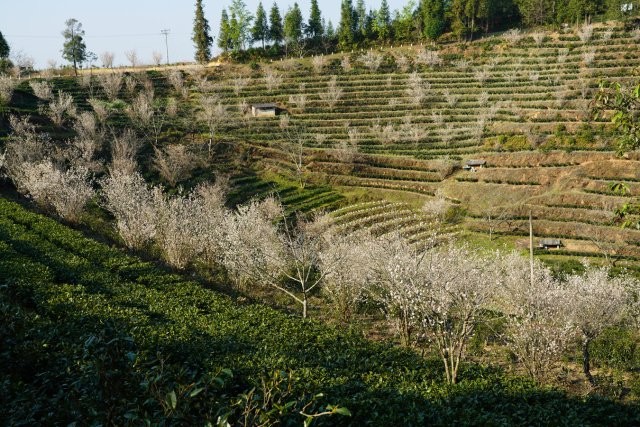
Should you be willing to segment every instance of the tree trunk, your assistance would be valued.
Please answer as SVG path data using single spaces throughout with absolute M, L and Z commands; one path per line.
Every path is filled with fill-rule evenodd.
M 303 296 L 303 302 L 302 300 L 303 310 L 303 318 L 307 319 L 307 310 L 308 306 L 307 304 L 308 302 L 306 296 L 307 295 Z
M 590 359 L 589 346 L 591 339 L 586 336 L 583 336 L 582 346 L 583 360 L 583 371 L 587 379 L 591 385 L 595 386 L 595 381 L 590 371 Z

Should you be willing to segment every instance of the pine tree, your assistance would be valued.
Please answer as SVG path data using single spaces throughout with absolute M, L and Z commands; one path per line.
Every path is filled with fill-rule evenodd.
M 2 34 L 2 32 L 0 32 L 0 59 L 5 59 L 9 57 L 10 52 L 10 48 L 7 42 Z
M 65 22 L 66 27 L 62 34 L 64 36 L 65 40 L 62 51 L 63 58 L 70 62 L 72 62 L 75 74 L 77 77 L 77 65 L 85 60 L 87 56 L 86 46 L 83 39 L 85 33 L 80 22 L 72 18 Z
M 261 41 L 263 50 L 265 46 L 265 42 L 269 37 L 269 28 L 266 13 L 261 1 L 259 2 L 256 13 L 254 25 L 252 29 L 252 37 L 254 41 Z
M 387 0 L 382 0 L 381 6 L 375 14 L 375 19 L 373 23 L 373 29 L 377 36 L 379 40 L 386 42 L 390 37 L 391 29 L 391 19 L 390 10 L 388 5 Z
M 195 44 L 196 51 L 195 56 L 196 61 L 201 64 L 208 62 L 211 56 L 211 46 L 213 42 L 213 38 L 210 35 L 210 29 L 208 21 L 205 17 L 202 4 L 202 0 L 196 0 L 196 7 L 192 39 Z
M 311 0 L 310 16 L 308 23 L 306 27 L 306 33 L 308 37 L 312 39 L 316 39 L 323 36 L 323 28 L 321 14 L 318 4 L 318 0 Z
M 302 36 L 303 17 L 300 9 L 296 1 L 293 7 L 288 10 L 285 16 L 284 23 L 284 31 L 285 39 L 287 44 L 299 42 Z
M 337 34 L 338 38 L 338 43 L 341 48 L 344 49 L 352 48 L 355 40 L 354 37 L 356 30 L 356 19 L 355 12 L 353 8 L 351 0 L 342 0 L 341 7 L 341 14 L 339 26 Z
M 355 10 L 355 14 L 356 18 L 355 27 L 359 35 L 364 35 L 365 31 L 366 19 L 366 8 L 364 0 L 357 0 Z
M 220 25 L 220 29 L 218 37 L 218 47 L 222 49 L 226 53 L 231 47 L 231 43 L 230 24 L 228 14 L 226 10 L 227 9 L 223 9 L 221 15 Z
M 275 1 L 270 11 L 269 20 L 270 20 L 269 35 L 269 39 L 277 45 L 283 42 L 284 36 L 282 18 L 278 7 Z
M 423 24 L 422 32 L 424 36 L 432 40 L 436 40 L 443 32 L 445 27 L 445 6 L 443 0 L 422 0 L 420 3 L 420 11 Z

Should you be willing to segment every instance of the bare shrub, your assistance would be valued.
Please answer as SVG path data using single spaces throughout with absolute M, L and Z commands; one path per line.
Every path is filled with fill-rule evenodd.
M 101 61 L 104 68 L 113 68 L 114 54 L 113 52 L 105 51 L 107 52 L 103 52 L 100 56 Z
M 173 70 L 168 74 L 167 78 L 171 86 L 172 86 L 176 93 L 180 95 L 183 99 L 187 99 L 189 96 L 189 92 L 186 86 L 183 74 L 180 70 Z
M 438 51 L 426 50 L 426 49 L 419 52 L 416 58 L 416 61 L 421 64 L 423 64 L 430 67 L 434 67 L 442 65 L 443 61 L 440 57 Z
M 132 175 L 137 172 L 137 156 L 142 144 L 136 137 L 134 133 L 130 130 L 127 130 L 120 135 L 115 136 L 111 144 L 111 163 L 109 167 L 109 171 L 111 174 Z
M 312 58 L 312 66 L 315 73 L 318 74 L 322 73 L 323 70 L 326 64 L 326 58 L 323 56 L 316 56 Z
M 540 47 L 544 41 L 546 37 L 544 33 L 539 32 L 535 32 L 531 34 L 531 36 L 536 46 Z
M 411 100 L 414 105 L 419 105 L 428 98 L 427 94 L 431 87 L 428 82 L 424 82 L 421 76 L 417 72 L 413 72 L 409 77 L 407 82 L 408 86 L 405 91 L 406 91 L 407 95 Z
M 455 68 L 461 71 L 464 71 L 468 69 L 471 65 L 470 61 L 469 61 L 465 59 L 461 59 L 454 61 L 454 63 L 453 64 Z
M 410 61 L 408 57 L 404 55 L 399 55 L 401 56 L 396 57 L 396 63 L 399 70 L 405 73 L 409 71 L 410 65 Z
M 379 68 L 381 64 L 383 59 L 382 55 L 371 50 L 370 50 L 360 57 L 360 62 L 367 68 L 372 72 L 376 72 Z
M 9 136 L 5 144 L 5 150 L 3 154 L 4 160 L 4 169 L 7 176 L 11 179 L 18 190 L 22 193 L 26 192 L 25 183 L 26 179 L 25 172 L 23 165 L 28 164 L 37 164 L 42 162 L 49 157 L 52 150 L 49 137 L 45 134 L 38 133 L 34 125 L 30 123 L 28 117 L 19 118 L 15 116 L 10 116 L 9 121 L 13 131 Z
M 631 32 L 631 37 L 636 41 L 640 41 L 640 27 L 635 27 Z
M 596 57 L 596 51 L 595 49 L 591 49 L 582 53 L 582 62 L 583 62 L 585 66 L 589 66 L 592 64 Z
M 350 72 L 352 69 L 352 67 L 350 59 L 348 55 L 344 55 L 341 60 L 341 66 L 344 72 Z
M 509 30 L 504 33 L 502 37 L 510 44 L 513 45 L 517 44 L 521 39 L 522 37 L 522 32 L 519 28 L 515 28 Z
M 444 117 L 442 113 L 443 112 L 437 111 L 439 112 L 433 111 L 431 115 L 431 119 L 433 123 L 439 127 L 444 123 Z
M 128 93 L 129 97 L 133 97 L 135 95 L 138 83 L 138 82 L 133 76 L 129 75 L 126 75 L 123 80 L 126 92 Z
M 558 64 L 562 64 L 566 62 L 568 56 L 569 50 L 568 48 L 560 48 L 558 49 L 557 62 Z
M 46 208 L 53 209 L 56 214 L 67 221 L 77 222 L 87 202 L 93 197 L 94 193 L 88 170 L 81 167 L 72 167 L 66 171 L 62 171 L 55 167 L 52 162 L 48 160 L 37 164 L 29 163 L 23 164 L 25 178 L 23 185 L 29 195 L 40 205 Z
M 235 96 L 239 96 L 242 90 L 248 85 L 249 81 L 246 77 L 238 77 L 232 80 Z
M 75 104 L 71 95 L 59 90 L 57 95 L 48 105 L 47 115 L 57 127 L 61 127 L 69 117 L 75 116 L 76 112 Z
M 17 85 L 18 81 L 13 79 L 8 75 L 0 74 L 0 105 L 7 105 L 11 100 L 14 90 Z
M 96 117 L 101 124 L 105 123 L 110 113 L 108 108 L 103 101 L 94 98 L 90 98 L 86 101 L 90 104 L 96 116 Z
M 608 28 L 602 33 L 601 38 L 604 42 L 609 42 L 607 41 L 611 40 L 613 34 L 613 30 L 612 28 Z
M 117 98 L 123 81 L 123 74 L 119 72 L 115 72 L 111 73 L 107 73 L 98 75 L 98 80 L 103 89 L 104 92 L 108 99 L 113 101 Z
M 286 129 L 289 127 L 290 121 L 290 116 L 287 114 L 284 114 L 280 115 L 279 123 L 279 127 L 282 129 Z
M 454 107 L 458 102 L 459 98 L 459 94 L 454 93 L 452 92 L 447 88 L 442 91 L 442 93 L 443 97 L 446 103 L 449 107 Z
M 157 217 L 153 202 L 152 190 L 148 187 L 141 175 L 136 172 L 129 174 L 120 170 L 112 170 L 109 175 L 101 181 L 103 205 L 115 218 L 117 231 L 127 247 L 134 249 L 142 249 L 155 237 L 157 224 Z
M 31 80 L 29 83 L 33 91 L 35 96 L 42 100 L 47 101 L 51 100 L 53 98 L 53 94 L 52 89 L 50 85 L 47 81 L 39 81 Z
M 159 174 L 171 187 L 175 187 L 177 183 L 189 177 L 192 171 L 198 166 L 196 157 L 192 155 L 187 146 L 180 144 L 171 144 L 162 149 L 154 147 L 154 154 L 153 163 L 154 167 Z
M 530 71 L 529 74 L 529 80 L 532 82 L 538 82 L 540 78 L 540 73 L 537 71 Z
M 474 71 L 474 77 L 475 79 L 479 84 L 481 86 L 486 82 L 490 75 L 490 73 L 487 67 L 485 66 Z
M 269 92 L 273 92 L 273 90 L 278 89 L 282 83 L 284 78 L 273 70 L 269 70 L 265 73 L 264 78 L 265 84 Z
M 333 109 L 338 101 L 341 97 L 343 92 L 341 88 L 339 88 L 337 84 L 337 80 L 336 76 L 332 76 L 328 82 L 326 91 L 320 93 L 319 95 L 322 100 L 328 105 L 329 109 Z
M 594 28 L 593 25 L 589 24 L 583 24 L 577 31 L 577 35 L 581 41 L 581 42 L 586 44 L 587 43 L 592 39 L 593 35 Z

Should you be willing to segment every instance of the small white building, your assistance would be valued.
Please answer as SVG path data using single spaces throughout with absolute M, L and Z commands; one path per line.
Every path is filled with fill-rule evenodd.
M 257 104 L 251 104 L 251 113 L 253 117 L 276 117 L 277 105 L 274 103 L 259 103 Z
M 468 160 L 464 166 L 463 167 L 464 170 L 475 172 L 478 169 L 484 168 L 486 164 L 486 160 Z

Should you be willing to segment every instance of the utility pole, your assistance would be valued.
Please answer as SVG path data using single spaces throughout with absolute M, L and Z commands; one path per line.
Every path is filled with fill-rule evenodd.
M 165 29 L 161 30 L 161 32 L 165 37 L 166 55 L 166 64 L 169 65 L 169 59 L 168 40 L 168 35 L 170 31 L 170 29 Z
M 533 289 L 534 281 L 534 261 L 533 238 L 532 216 L 532 212 L 530 209 L 529 216 L 529 238 L 530 260 L 530 284 Z

